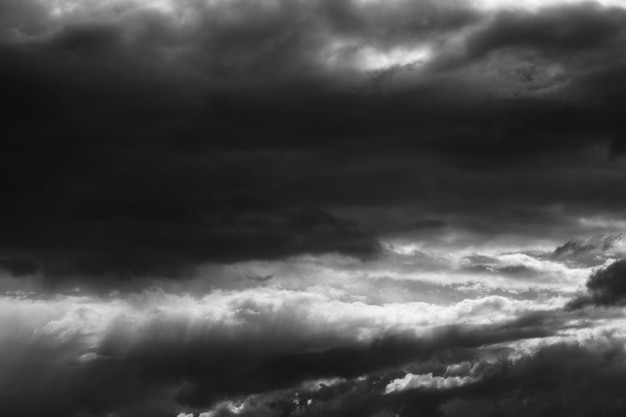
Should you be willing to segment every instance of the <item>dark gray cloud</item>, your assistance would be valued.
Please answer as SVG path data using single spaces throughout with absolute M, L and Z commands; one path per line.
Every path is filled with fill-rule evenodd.
M 30 275 L 37 273 L 39 268 L 37 264 L 27 259 L 18 258 L 12 257 L 6 257 L 4 258 L 0 258 L 0 269 L 3 269 L 15 276 L 18 277 Z
M 621 259 L 610 264 L 610 265 L 595 272 L 590 276 L 586 284 L 587 294 L 582 295 L 571 301 L 568 306 L 573 309 L 584 307 L 589 305 L 602 306 L 613 306 L 623 304 L 626 299 L 626 259 Z
M 401 2 L 391 10 L 376 4 L 321 2 L 304 5 L 278 1 L 275 6 L 244 3 L 206 5 L 194 2 L 177 5 L 188 21 L 161 11 L 122 7 L 80 10 L 61 21 L 47 18 L 38 3 L 7 3 L 6 29 L 21 31 L 19 22 L 31 20 L 44 30 L 23 32 L 21 39 L 6 38 L 0 46 L 2 85 L 5 140 L 2 159 L 3 220 L 2 256 L 21 257 L 40 264 L 45 276 L 75 274 L 176 275 L 202 263 L 285 257 L 301 253 L 339 252 L 357 256 L 374 255 L 378 236 L 396 232 L 395 225 L 364 218 L 361 225 L 334 213 L 348 209 L 357 215 L 360 207 L 379 207 L 383 211 L 420 205 L 413 218 L 435 218 L 451 227 L 471 227 L 488 234 L 492 225 L 501 231 L 540 230 L 541 215 L 557 204 L 566 204 L 569 212 L 549 221 L 557 225 L 598 209 L 619 214 L 625 201 L 610 191 L 622 181 L 623 173 L 604 159 L 607 149 L 619 154 L 619 105 L 614 86 L 622 83 L 612 53 L 621 41 L 621 9 L 588 4 L 548 8 L 536 12 L 512 11 L 492 15 L 461 2 Z M 451 48 L 448 39 L 461 33 L 469 33 L 463 44 L 474 58 L 451 72 L 398 66 L 382 78 L 360 67 L 363 51 L 379 54 L 423 44 L 433 45 L 434 63 Z M 531 79 L 557 66 L 570 83 L 542 95 L 507 98 L 483 93 L 502 84 L 533 84 L 508 75 L 525 70 L 515 64 L 516 51 L 512 61 L 487 56 L 487 52 L 523 45 L 531 56 Z M 292 219 L 311 211 L 325 213 L 314 227 Z M 487 80 L 476 75 L 471 62 L 485 60 Z M 580 159 L 593 165 L 584 172 L 573 173 Z
M 380 207 L 381 213 L 414 205 L 422 208 L 411 217 L 439 219 L 434 223 L 414 223 L 417 231 L 445 224 L 490 233 L 490 226 L 503 231 L 540 230 L 541 213 L 556 204 L 566 204 L 570 211 L 549 221 L 556 225 L 599 208 L 619 214 L 625 201 L 611 192 L 625 175 L 603 159 L 602 148 L 619 154 L 619 120 L 613 85 L 622 83 L 611 54 L 621 42 L 623 10 L 588 4 L 549 8 L 538 12 L 512 11 L 492 15 L 461 2 L 402 2 L 390 9 L 377 4 L 318 2 L 303 4 L 281 1 L 272 6 L 243 2 L 206 5 L 190 2 L 176 6 L 189 20 L 178 20 L 166 12 L 136 8 L 81 8 L 59 21 L 44 16 L 46 7 L 33 3 L 9 3 L 3 27 L 23 35 L 5 38 L 0 46 L 3 108 L 2 188 L 3 192 L 1 256 L 22 258 L 41 266 L 42 276 L 87 275 L 180 275 L 203 263 L 286 257 L 303 253 L 339 252 L 360 257 L 377 254 L 377 237 L 397 231 L 392 219 L 382 223 L 360 215 L 361 223 L 334 214 L 348 209 L 357 216 L 360 207 Z M 450 37 L 469 32 L 465 43 L 474 63 L 496 50 L 522 45 L 544 61 L 534 60 L 533 78 L 556 64 L 570 81 L 568 89 L 510 100 L 482 93 L 483 86 L 504 83 L 500 74 L 524 70 L 506 61 L 491 61 L 493 80 L 479 80 L 469 61 L 450 72 L 399 66 L 381 78 L 361 67 L 362 53 L 378 54 L 425 44 L 434 45 L 433 63 L 448 52 Z M 590 155 L 598 155 L 587 172 L 573 173 L 573 168 Z M 41 29 L 23 30 L 20 22 L 28 21 Z M 569 99 L 570 92 L 583 95 L 583 104 Z M 504 81 L 518 84 L 526 81 L 506 75 Z M 564 49 L 579 57 L 564 56 Z M 600 104 L 587 105 L 586 97 Z
M 185 385 L 177 395 L 177 400 L 185 405 L 199 407 L 212 405 L 216 400 L 222 400 L 243 395 L 288 388 L 308 380 L 323 378 L 355 378 L 365 374 L 397 367 L 416 360 L 425 360 L 437 355 L 454 354 L 455 350 L 472 349 L 496 343 L 534 337 L 547 337 L 563 324 L 549 316 L 538 314 L 493 326 L 473 326 L 467 327 L 453 326 L 438 328 L 431 337 L 421 338 L 406 334 L 384 336 L 370 343 L 348 344 L 343 343 L 329 348 L 322 348 L 323 339 L 307 341 L 304 349 L 294 347 L 293 340 L 285 339 L 279 335 L 272 339 L 243 340 L 235 340 L 216 334 L 207 339 L 205 335 L 196 340 L 192 338 L 183 343 L 176 337 L 166 340 L 156 334 L 148 333 L 127 351 L 120 354 L 105 343 L 100 354 L 112 361 L 121 361 L 122 366 L 132 368 L 139 367 L 147 381 L 169 380 L 186 381 Z M 337 343 L 341 336 L 336 334 L 339 339 L 325 341 L 327 347 Z M 203 339 L 212 340 L 208 345 Z M 112 343 L 124 343 L 113 339 Z
M 374 374 L 359 380 L 347 380 L 312 391 L 290 390 L 248 399 L 238 414 L 246 416 L 259 415 L 268 416 L 293 414 L 307 416 L 410 416 L 414 415 L 441 416 L 497 415 L 501 413 L 516 416 L 546 415 L 563 416 L 584 416 L 600 414 L 619 417 L 626 407 L 618 387 L 624 380 L 626 363 L 623 348 L 618 340 L 610 340 L 583 345 L 560 343 L 545 347 L 518 360 L 512 360 L 503 352 L 493 354 L 489 362 L 467 355 L 465 376 L 474 375 L 474 381 L 459 387 L 440 389 L 424 387 L 384 395 L 386 385 L 396 378 L 402 378 L 406 372 L 397 370 Z M 422 366 L 421 371 L 441 376 L 447 375 L 446 365 L 452 362 L 434 362 Z M 225 407 L 215 409 L 219 416 L 235 416 Z
M 205 323 L 158 317 L 138 329 L 122 318 L 110 328 L 107 337 L 100 342 L 97 349 L 86 354 L 80 332 L 67 332 L 57 339 L 46 337 L 42 332 L 9 338 L 4 345 L 4 359 L 0 386 L 8 395 L 0 395 L 0 411 L 26 416 L 35 416 L 47 412 L 53 415 L 159 415 L 170 415 L 178 409 L 207 409 L 225 400 L 244 398 L 250 395 L 271 395 L 278 390 L 293 390 L 310 380 L 341 378 L 349 380 L 364 376 L 373 381 L 382 376 L 374 386 L 377 398 L 384 389 L 384 381 L 403 376 L 399 368 L 406 365 L 411 369 L 440 370 L 447 364 L 478 357 L 481 349 L 498 343 L 549 336 L 567 324 L 550 313 L 539 313 L 503 323 L 481 326 L 445 326 L 435 329 L 432 335 L 419 337 L 406 333 L 391 333 L 369 341 L 358 342 L 324 328 L 325 333 L 317 334 L 297 326 L 258 321 L 253 314 L 247 318 L 249 323 L 262 327 L 262 332 L 236 332 L 230 326 L 213 327 Z M 336 396 L 343 386 L 315 394 L 317 399 Z M 28 400 L 37 396 L 38 402 Z
M 623 256 L 623 235 L 619 233 L 595 235 L 588 238 L 583 238 L 571 239 L 556 248 L 552 254 L 552 258 L 558 261 L 571 262 L 582 265 L 593 266 L 599 266 L 608 261 Z
M 556 248 L 553 253 L 555 257 L 566 256 L 574 256 L 593 251 L 604 251 L 613 248 L 617 242 L 621 241 L 623 237 L 622 233 L 617 235 L 610 235 L 594 237 L 587 239 L 573 239 L 566 242 L 562 245 Z
M 615 255 L 626 208 L 624 154 L 626 139 L 622 108 L 626 90 L 623 51 L 626 46 L 626 10 L 590 2 L 503 10 L 460 0 L 340 1 L 176 1 L 145 4 L 149 0 L 90 1 L 0 0 L 0 268 L 4 285 L 39 291 L 7 293 L 0 306 L 11 313 L 0 315 L 0 415 L 92 417 L 171 416 L 185 410 L 228 416 L 235 414 L 228 401 L 245 401 L 241 416 L 335 416 L 624 415 L 624 343 L 609 339 L 570 345 L 551 342 L 619 315 L 618 309 L 579 309 L 585 306 L 618 306 L 626 300 L 626 263 L 622 259 L 590 275 L 585 293 L 560 310 L 527 312 L 561 292 L 543 285 L 574 285 L 578 269 L 598 265 Z M 428 323 L 433 332 L 417 336 L 376 320 L 381 309 L 393 306 L 404 329 L 412 327 L 417 303 L 404 312 L 399 303 L 432 300 L 423 315 L 458 314 L 459 324 Z M 468 383 L 385 392 L 386 385 L 409 374 L 467 378 Z M 279 308 L 273 297 L 286 297 L 293 289 L 324 300 L 320 311 Z M 156 282 L 176 291 L 154 302 L 129 293 Z M 543 249 L 514 252 L 522 261 L 500 259 L 509 247 L 527 247 L 539 241 Z M 495 297 L 481 304 L 467 298 L 487 293 L 515 296 L 515 300 Z M 478 316 L 496 311 L 508 320 L 489 323 Z M 237 292 L 246 286 L 264 301 L 233 296 Z M 459 302 L 458 311 L 438 313 L 437 304 Z M 468 310 L 481 324 L 467 324 L 459 312 Z M 418 316 L 414 328 L 426 327 L 429 317 Z M 532 353 L 520 345 L 546 344 Z M 547 263 L 556 271 L 552 276 L 540 269 Z M 302 387 L 322 378 L 316 389 Z M 505 281 L 520 286 L 495 288 Z M 351 311 L 368 311 L 354 320 Z M 341 284 L 329 285 L 334 273 Z M 474 284 L 465 275 L 484 279 Z
M 456 416 L 470 415 L 470 411 L 488 414 L 506 410 L 507 414 L 521 416 L 545 413 L 558 416 L 580 416 L 596 414 L 616 416 L 623 412 L 625 404 L 615 388 L 617 381 L 624 379 L 624 352 L 620 342 L 611 341 L 583 346 L 572 344 L 557 344 L 541 349 L 535 354 L 514 363 L 503 364 L 500 370 L 480 383 L 462 388 L 466 394 L 442 407 L 445 415 Z
M 468 48 L 471 56 L 478 57 L 497 49 L 516 47 L 532 48 L 547 53 L 562 53 L 571 51 L 578 53 L 597 48 L 608 49 L 624 42 L 626 11 L 620 7 L 606 7 L 594 2 L 582 2 L 558 6 L 549 6 L 533 12 L 516 10 L 508 10 L 496 14 L 486 26 L 472 35 L 468 41 Z
M 463 258 L 464 264 L 461 268 L 461 270 L 472 272 L 494 274 L 500 276 L 505 276 L 515 278 L 523 277 L 530 278 L 534 278 L 542 275 L 541 271 L 530 266 L 524 264 L 520 262 L 516 263 L 510 261 L 505 263 L 496 257 L 481 255 L 472 255 Z

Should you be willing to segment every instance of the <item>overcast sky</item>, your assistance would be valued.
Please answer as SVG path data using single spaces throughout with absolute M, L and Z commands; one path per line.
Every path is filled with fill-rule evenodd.
M 626 197 L 626 57 L 626 1 L 395 0 L 0 0 L 0 415 L 45 417 L 307 417 L 624 416 L 626 412 Z

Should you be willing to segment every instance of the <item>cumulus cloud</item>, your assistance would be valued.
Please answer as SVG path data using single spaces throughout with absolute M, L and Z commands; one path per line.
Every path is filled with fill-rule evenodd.
M 619 191 L 625 182 L 623 102 L 626 13 L 623 2 L 412 0 L 383 1 L 283 0 L 88 0 L 82 1 L 0 0 L 0 111 L 2 115 L 0 168 L 0 415 L 121 416 L 197 415 L 220 416 L 410 416 L 483 414 L 622 415 L 623 352 L 614 340 L 595 343 L 604 331 L 623 337 L 621 309 L 578 309 L 584 306 L 619 306 L 624 302 L 623 271 L 622 248 L 626 199 Z M 588 276 L 587 292 L 562 308 Z
M 345 381 L 380 372 L 384 373 L 412 362 L 428 361 L 435 357 L 462 357 L 462 352 L 523 339 L 548 337 L 570 326 L 566 321 L 553 317 L 551 312 L 538 312 L 520 321 L 525 309 L 495 318 L 490 316 L 491 308 L 468 309 L 470 302 L 451 308 L 423 305 L 407 310 L 402 306 L 378 306 L 331 300 L 311 294 L 283 292 L 267 289 L 261 292 L 218 292 L 199 300 L 189 296 L 176 296 L 163 293 L 148 293 L 125 299 L 103 299 L 80 296 L 33 299 L 25 295 L 2 299 L 2 325 L 0 336 L 6 360 L 1 363 L 3 389 L 12 389 L 15 395 L 1 397 L 0 408 L 6 410 L 18 409 L 28 395 L 37 395 L 41 401 L 27 405 L 23 415 L 36 415 L 44 408 L 68 414 L 80 412 L 114 412 L 147 415 L 156 408 L 165 413 L 178 407 L 206 408 L 229 399 L 281 390 L 303 389 L 312 392 L 344 386 Z M 427 308 L 433 311 L 428 319 L 421 314 Z M 458 316 L 465 316 L 465 324 L 458 324 Z
M 601 306 L 613 306 L 623 304 L 626 296 L 626 260 L 622 259 L 612 263 L 609 265 L 594 272 L 589 278 L 586 284 L 587 293 L 576 298 L 567 305 L 574 309 L 590 305 Z
M 453 376 L 449 377 L 437 376 L 433 376 L 432 373 L 415 375 L 408 372 L 403 378 L 393 380 L 386 386 L 385 391 L 386 394 L 413 389 L 445 389 L 459 387 L 473 381 L 470 377 L 465 377 Z

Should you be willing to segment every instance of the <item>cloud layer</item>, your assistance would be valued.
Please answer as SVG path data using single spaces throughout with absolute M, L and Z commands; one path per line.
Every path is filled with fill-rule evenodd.
M 625 380 L 624 334 L 626 195 L 624 191 L 626 138 L 621 106 L 625 93 L 626 6 L 624 2 L 412 0 L 0 0 L 0 138 L 0 415 L 93 417 L 160 416 L 269 416 L 622 416 L 626 407 L 620 390 Z
M 406 230 L 424 218 L 487 235 L 497 231 L 543 236 L 546 222 L 565 241 L 581 217 L 596 213 L 619 219 L 624 200 L 613 192 L 623 180 L 621 163 L 607 161 L 606 155 L 620 155 L 623 126 L 618 113 L 623 84 L 620 74 L 625 12 L 619 6 L 577 2 L 534 9 L 501 9 L 462 2 L 397 1 L 391 8 L 378 2 L 282 1 L 254 2 L 41 2 L 3 2 L 2 75 L 6 141 L 2 157 L 3 221 L 2 256 L 36 263 L 45 276 L 91 275 L 184 275 L 203 263 L 278 258 L 306 253 L 341 253 L 362 257 L 376 255 L 381 236 Z

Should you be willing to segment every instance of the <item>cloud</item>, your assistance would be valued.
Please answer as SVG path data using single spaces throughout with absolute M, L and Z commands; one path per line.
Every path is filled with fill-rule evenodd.
M 591 275 L 586 283 L 587 293 L 576 298 L 569 303 L 569 308 L 575 309 L 590 305 L 599 306 L 613 306 L 622 304 L 626 296 L 626 260 L 622 259 L 612 263 L 606 267 L 598 270 Z
M 250 280 L 259 282 L 263 282 L 271 280 L 274 276 L 272 274 L 266 275 L 262 275 L 264 276 L 259 275 L 251 276 L 246 274 L 246 278 Z
M 468 409 L 490 412 L 495 409 L 494 405 L 488 405 L 490 399 L 500 398 L 499 406 L 505 408 L 514 415 L 532 415 L 540 409 L 548 409 L 551 415 L 585 415 L 590 409 L 594 413 L 603 412 L 609 415 L 618 415 L 623 409 L 623 404 L 614 388 L 616 383 L 624 377 L 624 354 L 619 341 L 608 342 L 598 341 L 586 346 L 566 344 L 558 344 L 544 348 L 535 354 L 515 363 L 506 364 L 483 385 L 479 383 L 469 391 L 467 397 L 449 403 L 441 409 L 446 415 L 457 416 L 468 415 Z M 584 378 L 571 377 L 567 375 L 584 375 Z
M 7 257 L 3 258 L 0 258 L 0 268 L 6 270 L 11 274 L 17 277 L 32 275 L 38 272 L 39 266 L 35 263 L 27 259 L 12 257 Z
M 603 340 L 602 330 L 620 337 L 623 318 L 619 309 L 577 309 L 584 306 L 619 306 L 624 300 L 622 260 L 593 272 L 587 283 L 587 293 L 562 307 L 592 268 L 622 256 L 618 235 L 624 228 L 624 182 L 622 97 L 626 92 L 623 59 L 626 13 L 618 3 L 537 3 L 447 1 L 220 0 L 8 1 L 0 1 L 0 103 L 2 147 L 0 154 L 0 288 L 13 290 L 0 296 L 0 415 L 137 416 L 204 414 L 210 416 L 455 416 L 505 413 L 512 415 L 623 415 L 623 341 Z
M 402 378 L 393 380 L 386 386 L 385 391 L 386 394 L 413 389 L 447 389 L 461 386 L 472 382 L 471 378 L 467 377 L 451 376 L 452 377 L 433 376 L 432 373 L 415 375 L 415 374 L 408 373 Z
M 497 13 L 491 22 L 483 29 L 471 35 L 468 42 L 469 55 L 476 57 L 497 49 L 511 47 L 529 47 L 548 52 L 555 51 L 584 51 L 592 48 L 605 47 L 615 42 L 623 41 L 624 27 L 626 20 L 626 14 L 623 8 L 615 6 L 607 7 L 594 2 L 582 2 L 558 6 L 548 6 L 537 11 L 509 10 Z
M 4 3 L 3 27 L 12 33 L 0 46 L 3 105 L 5 143 L 0 161 L 4 204 L 0 214 L 5 232 L 0 240 L 0 257 L 20 257 L 40 265 L 41 279 L 52 285 L 82 276 L 107 286 L 107 277 L 164 276 L 175 278 L 190 276 L 200 265 L 338 252 L 363 259 L 379 254 L 378 240 L 403 228 L 404 233 L 436 235 L 471 229 L 479 234 L 540 234 L 545 224 L 570 230 L 582 214 L 601 208 L 618 215 L 625 204 L 609 192 L 622 182 L 623 173 L 605 163 L 610 136 L 620 129 L 619 103 L 609 97 L 622 78 L 609 58 L 621 40 L 621 9 L 596 5 L 553 6 L 534 12 L 522 10 L 504 12 L 462 2 L 398 1 L 391 8 L 378 2 L 154 2 L 89 2 Z M 452 69 L 432 71 L 436 63 L 459 50 L 475 56 Z M 425 55 L 423 64 L 400 64 L 421 50 Z M 504 198 L 491 190 L 516 190 L 515 198 Z M 375 73 L 365 68 L 370 61 L 383 64 Z M 600 97 L 599 105 L 586 105 L 588 97 Z M 510 99 L 510 90 L 523 91 L 522 97 Z M 574 51 L 581 47 L 576 59 L 559 51 Z M 580 159 L 591 168 L 580 173 Z M 525 53 L 510 49 L 525 45 Z M 596 62 L 594 53 L 608 58 Z
M 613 248 L 622 241 L 624 235 L 620 234 L 613 235 L 609 234 L 609 235 L 596 236 L 588 239 L 573 239 L 566 242 L 562 245 L 556 248 L 553 253 L 555 257 L 576 256 L 590 252 L 599 252 L 608 250 Z
M 40 401 L 23 406 L 23 415 L 35 415 L 45 408 L 65 415 L 80 412 L 100 413 L 117 412 L 123 415 L 149 415 L 152 409 L 164 414 L 181 407 L 202 408 L 242 397 L 307 386 L 320 390 L 342 381 L 380 372 L 386 373 L 407 364 L 440 358 L 457 362 L 466 359 L 469 353 L 496 344 L 550 336 L 569 325 L 547 311 L 526 316 L 524 309 L 494 321 L 489 312 L 505 308 L 500 304 L 478 307 L 470 302 L 450 308 L 424 305 L 403 313 L 402 306 L 379 306 L 333 300 L 313 294 L 268 290 L 217 292 L 202 299 L 154 292 L 123 299 L 71 296 L 33 299 L 26 295 L 2 298 L 0 341 L 4 349 L 0 387 L 16 394 L 0 397 L 0 410 L 16 410 L 32 395 L 37 395 Z M 425 307 L 433 309 L 427 322 L 416 329 L 416 319 L 424 320 Z M 462 314 L 468 324 L 454 324 Z M 310 380 L 323 380 L 312 386 Z
M 278 415 L 289 412 L 305 416 L 340 416 L 350 412 L 371 417 L 424 415 L 429 416 L 465 416 L 474 415 L 478 412 L 488 414 L 504 409 L 512 416 L 530 416 L 547 409 L 551 415 L 564 416 L 583 416 L 589 413 L 603 412 L 609 415 L 619 415 L 623 410 L 624 405 L 617 387 L 624 378 L 625 359 L 621 340 L 602 338 L 584 345 L 559 343 L 543 347 L 533 354 L 515 359 L 504 356 L 491 361 L 477 361 L 474 367 L 481 378 L 469 383 L 453 383 L 454 377 L 412 375 L 428 381 L 450 381 L 450 386 L 442 389 L 416 389 L 385 393 L 386 386 L 405 379 L 390 372 L 347 381 L 315 392 L 295 391 L 290 390 L 266 395 L 252 396 L 241 402 L 241 415 Z M 209 415 L 235 415 L 230 413 L 218 414 L 220 407 L 209 410 Z
M 139 206 L 135 214 L 130 206 L 124 207 L 125 214 L 109 216 L 119 208 L 93 207 L 78 215 L 84 218 L 81 227 L 61 234 L 62 228 L 42 224 L 43 230 L 31 229 L 29 237 L 24 236 L 27 252 L 40 263 L 47 274 L 53 276 L 70 276 L 82 272 L 93 276 L 112 274 L 122 277 L 149 274 L 176 276 L 183 273 L 188 266 L 204 262 L 230 262 L 242 259 L 271 259 L 304 253 L 317 254 L 336 252 L 362 257 L 374 256 L 378 250 L 378 244 L 372 233 L 354 222 L 339 218 L 323 210 L 304 208 L 280 208 L 247 206 L 243 203 L 222 201 L 223 207 L 193 219 L 194 214 L 178 211 L 194 209 L 178 206 L 172 211 L 162 206 L 144 211 Z M 44 239 L 47 233 L 52 233 L 55 238 L 33 245 L 35 238 Z M 46 251 L 48 244 L 56 247 L 53 255 Z M 99 227 L 103 231 L 96 240 L 94 233 Z M 24 230 L 17 227 L 12 232 L 17 233 Z

